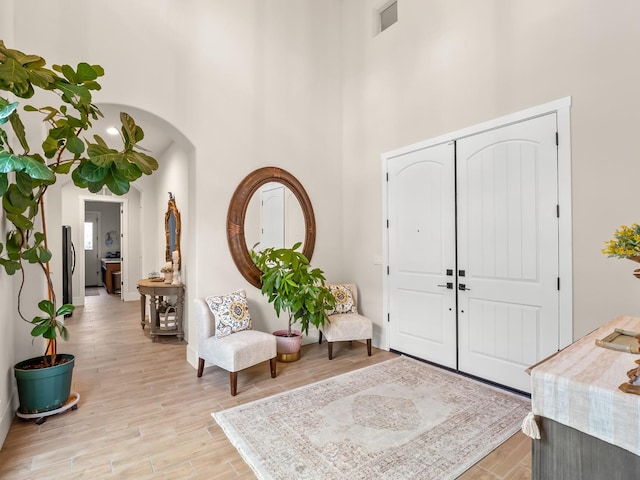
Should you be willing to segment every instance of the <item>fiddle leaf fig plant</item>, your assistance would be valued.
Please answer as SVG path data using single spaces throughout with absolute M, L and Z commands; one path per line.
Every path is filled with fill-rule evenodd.
M 326 309 L 334 308 L 335 300 L 325 283 L 324 272 L 318 268 L 312 268 L 309 261 L 303 253 L 296 251 L 301 245 L 299 241 L 291 248 L 267 248 L 259 252 L 252 249 L 250 253 L 252 259 L 262 274 L 261 278 L 262 284 L 261 293 L 268 297 L 268 302 L 273 304 L 277 317 L 284 310 L 288 316 L 288 336 L 292 336 L 292 325 L 299 321 L 302 333 L 307 334 L 310 324 L 317 328 L 330 321 L 326 313 Z
M 33 324 L 31 335 L 48 339 L 44 360 L 45 365 L 56 364 L 57 338 L 68 339 L 68 331 L 59 318 L 72 312 L 74 307 L 70 304 L 58 305 L 55 294 L 49 264 L 52 254 L 48 248 L 44 204 L 46 191 L 62 175 L 70 174 L 75 185 L 95 193 L 106 187 L 114 194 L 123 195 L 129 191 L 130 184 L 145 174 L 150 176 L 158 167 L 157 161 L 142 151 L 138 144 L 145 138 L 142 128 L 126 113 L 120 113 L 122 146 L 117 149 L 110 146 L 97 134 L 91 140 L 83 137 L 103 115 L 99 108 L 92 103 L 92 92 L 102 88 L 97 80 L 105 74 L 102 66 L 79 63 L 75 68 L 69 65 L 57 65 L 47 68 L 45 58 L 8 48 L 0 39 L 0 195 L 2 199 L 2 212 L 9 224 L 4 243 L 0 242 L 0 265 L 8 275 L 22 274 L 18 296 L 18 314 L 23 320 Z M 29 320 L 22 313 L 21 302 L 25 281 L 25 264 L 38 265 L 47 286 L 48 298 L 37 303 L 41 314 Z M 40 130 L 30 137 L 21 117 L 21 113 L 40 116 L 46 127 L 46 136 L 39 146 L 34 145 L 34 138 L 42 139 Z M 52 105 L 23 104 L 25 98 L 43 101 L 50 97 Z

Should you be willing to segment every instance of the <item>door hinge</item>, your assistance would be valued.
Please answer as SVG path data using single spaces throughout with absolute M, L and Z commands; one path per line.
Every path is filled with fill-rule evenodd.
M 386 222 L 387 230 L 389 227 L 389 221 L 387 218 Z
M 559 292 L 560 288 L 560 279 L 558 276 L 557 281 L 557 289 Z
M 559 134 L 557 131 L 555 134 L 555 138 L 556 146 L 560 145 L 559 144 Z
M 388 183 L 389 179 L 389 175 L 387 171 L 386 176 L 386 180 Z
M 389 324 L 390 321 L 390 314 L 388 313 L 387 316 L 387 320 Z
M 560 216 L 560 209 L 559 205 L 560 204 L 556 205 L 556 215 L 558 219 Z
M 390 269 L 388 265 L 387 267 L 387 275 L 391 274 L 390 273 Z

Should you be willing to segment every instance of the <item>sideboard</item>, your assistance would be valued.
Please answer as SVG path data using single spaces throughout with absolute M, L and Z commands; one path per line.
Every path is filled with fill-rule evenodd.
M 617 328 L 640 333 L 640 317 L 619 316 L 531 369 L 532 385 L 532 411 L 537 418 L 541 439 L 532 441 L 532 479 L 537 480 L 557 479 L 606 480 L 640 478 L 640 395 L 625 393 L 617 387 L 628 381 L 627 372 L 637 366 L 635 360 L 640 359 L 639 355 L 604 348 L 596 345 L 595 341 L 606 337 Z
M 157 281 L 153 279 L 142 279 L 137 282 L 137 287 L 140 294 L 141 324 L 143 330 L 148 323 L 150 330 L 151 339 L 155 342 L 158 336 L 167 335 L 175 335 L 180 340 L 184 339 L 183 324 L 184 286 L 182 283 L 178 284 L 168 284 L 163 281 Z M 148 321 L 146 315 L 146 297 L 149 296 L 150 310 Z

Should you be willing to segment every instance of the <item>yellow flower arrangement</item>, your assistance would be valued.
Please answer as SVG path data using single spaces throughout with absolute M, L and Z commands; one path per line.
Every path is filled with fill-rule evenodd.
M 640 256 L 640 226 L 636 223 L 634 223 L 630 226 L 623 225 L 616 230 L 612 239 L 606 242 L 602 253 L 610 257 L 624 258 L 628 258 L 636 256 Z

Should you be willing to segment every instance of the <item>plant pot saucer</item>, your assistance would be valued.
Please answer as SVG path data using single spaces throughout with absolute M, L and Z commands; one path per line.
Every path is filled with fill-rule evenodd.
M 75 411 L 80 398 L 80 394 L 76 392 L 71 392 L 69 397 L 65 404 L 58 408 L 53 410 L 43 412 L 33 413 L 22 413 L 19 409 L 16 411 L 16 415 L 21 418 L 26 419 L 36 419 L 35 424 L 40 425 L 46 421 L 46 417 L 63 412 L 70 409 Z

